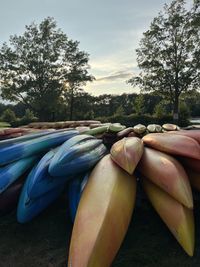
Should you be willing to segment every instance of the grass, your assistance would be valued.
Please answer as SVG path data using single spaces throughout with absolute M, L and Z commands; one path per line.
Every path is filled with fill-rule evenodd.
M 64 200 L 60 199 L 56 203 L 30 223 L 21 225 L 16 222 L 15 213 L 1 217 L 0 224 L 0 267 L 61 267 L 66 266 L 66 261 L 72 227 L 69 218 L 68 210 Z M 193 258 L 188 257 L 151 207 L 146 201 L 137 203 L 130 226 L 125 239 L 112 267 L 169 267 L 199 267 L 200 257 L 200 226 L 200 218 L 199 214 L 200 210 L 197 203 L 195 218 L 197 227 L 196 238 L 195 254 Z
M 0 122 L 0 128 L 8 127 L 12 126 L 8 123 L 6 122 Z

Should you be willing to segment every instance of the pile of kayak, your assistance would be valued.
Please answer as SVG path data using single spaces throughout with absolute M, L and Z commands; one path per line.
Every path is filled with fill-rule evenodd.
M 193 192 L 191 186 L 200 192 L 200 129 L 183 130 L 175 125 L 166 124 L 162 126 L 156 125 L 138 125 L 128 128 L 120 124 L 98 124 L 95 128 L 82 125 L 72 129 L 46 130 L 41 130 L 18 137 L 0 141 L 0 214 L 6 214 L 16 208 L 17 222 L 22 223 L 29 222 L 39 214 L 52 203 L 67 189 L 70 212 L 73 228 L 69 250 L 68 267 L 109 267 L 120 247 L 129 226 L 135 204 L 137 183 L 140 183 L 147 197 L 161 218 L 187 254 L 192 256 L 194 252 L 195 238 L 195 230 L 193 210 Z

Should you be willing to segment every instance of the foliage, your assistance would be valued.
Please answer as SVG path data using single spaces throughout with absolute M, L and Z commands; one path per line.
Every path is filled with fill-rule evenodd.
M 174 118 L 178 117 L 178 110 L 179 98 L 182 93 L 194 89 L 198 90 L 200 85 L 200 31 L 199 4 L 193 6 L 192 10 L 187 10 L 184 8 L 185 2 L 184 0 L 173 0 L 171 4 L 164 6 L 164 11 L 159 13 L 154 19 L 150 26 L 150 29 L 143 34 L 143 37 L 140 42 L 140 47 L 136 50 L 138 65 L 141 70 L 141 74 L 127 81 L 133 85 L 139 85 L 143 91 L 152 92 L 160 95 L 173 103 Z
M 136 116 L 134 107 L 135 99 L 140 95 L 133 94 L 113 95 L 93 96 L 87 93 L 82 90 L 78 90 L 80 91 L 74 97 L 74 108 L 73 115 L 75 120 L 88 119 L 94 119 L 99 117 L 103 118 L 124 115 L 132 115 Z M 171 103 L 165 99 L 162 99 L 161 97 L 151 94 L 143 94 L 144 103 L 143 108 L 143 113 L 140 117 L 145 114 L 147 114 L 158 118 L 162 118 L 171 114 Z M 190 111 L 192 117 L 200 117 L 200 93 L 196 92 L 190 92 L 190 94 L 185 93 L 185 94 L 181 96 L 181 100 L 185 103 L 187 107 Z M 70 116 L 70 102 L 61 101 L 57 107 L 57 111 L 55 114 L 54 119 L 55 121 L 68 120 Z M 20 118 L 16 125 L 20 125 L 20 122 L 24 116 L 26 112 L 26 107 L 23 103 L 19 103 L 16 105 L 10 105 L 0 104 L 0 114 L 8 108 L 14 111 L 16 117 Z M 182 107 L 180 107 L 181 112 L 180 114 L 180 118 L 182 121 Z
M 0 118 L 1 121 L 4 121 L 10 123 L 15 122 L 17 119 L 15 114 L 11 109 L 7 108 L 2 114 Z
M 31 122 L 34 122 L 38 120 L 38 118 L 34 116 L 33 112 L 31 110 L 27 109 L 26 110 L 24 116 L 21 118 L 20 123 L 21 125 L 25 125 Z
M 179 106 L 180 106 L 179 111 L 180 112 L 179 121 L 180 125 L 184 124 L 188 124 L 189 126 L 190 111 L 189 107 L 187 105 L 184 100 L 182 101 L 180 101 Z
M 162 117 L 158 118 L 158 117 L 146 114 L 140 115 L 135 114 L 132 114 L 128 115 L 120 115 L 118 116 L 116 115 L 108 117 L 99 117 L 95 118 L 103 122 L 110 122 L 114 123 L 117 122 L 122 124 L 126 126 L 127 127 L 132 127 L 138 124 L 143 124 L 147 126 L 148 124 L 152 124 L 153 123 L 158 124 L 171 123 L 173 122 L 173 118 L 172 115 L 163 115 Z
M 124 115 L 125 111 L 124 113 L 124 109 L 122 105 L 120 105 L 116 110 L 115 114 L 113 115 L 117 116 L 121 116 Z
M 135 99 L 134 105 L 134 109 L 137 115 L 139 115 L 144 114 L 145 110 L 145 103 L 144 96 L 141 94 L 139 94 Z
M 53 120 L 57 111 L 66 89 L 66 84 L 68 84 L 72 94 L 80 85 L 84 85 L 87 81 L 91 81 L 93 77 L 87 73 L 89 68 L 88 61 L 88 54 L 79 50 L 79 43 L 68 38 L 57 26 L 53 18 L 48 17 L 38 25 L 34 23 L 26 27 L 24 34 L 20 36 L 15 35 L 10 37 L 10 44 L 4 43 L 0 50 L 0 71 L 1 81 L 0 85 L 3 98 L 9 100 L 17 102 L 21 101 L 26 104 L 26 107 L 33 111 L 42 120 Z
M 169 102 L 163 99 L 164 100 L 162 100 L 155 106 L 154 111 L 154 115 L 159 118 L 163 117 L 164 115 L 168 115 L 170 114 L 169 109 Z
M 184 100 L 186 104 L 190 111 L 190 115 L 193 117 L 200 117 L 200 93 L 198 92 L 193 92 L 188 95 L 186 95 L 184 96 Z

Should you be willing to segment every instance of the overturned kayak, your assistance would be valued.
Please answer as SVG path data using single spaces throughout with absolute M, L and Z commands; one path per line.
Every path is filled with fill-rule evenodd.
M 40 160 L 36 165 L 29 176 L 29 181 L 27 187 L 27 194 L 31 199 L 38 198 L 42 196 L 50 191 L 55 189 L 56 187 L 61 185 L 65 183 L 65 182 L 70 178 L 66 176 L 60 177 L 52 177 L 48 172 L 49 164 L 51 160 L 55 154 L 57 150 L 58 149 L 53 149 L 46 153 Z
M 49 135 L 30 140 L 24 142 L 11 144 L 7 146 L 0 147 L 0 166 L 5 165 L 12 162 L 23 158 L 41 153 L 46 151 L 61 144 L 70 138 L 78 134 L 78 131 L 74 130 L 70 131 L 56 133 L 53 133 Z
M 8 139 L 0 141 L 0 149 L 3 146 L 12 144 L 26 141 L 36 138 L 40 137 L 53 133 L 55 133 L 55 130 L 54 130 L 50 129 L 52 130 L 41 131 L 34 133 L 32 133 L 17 137 L 10 139 Z
M 114 163 L 110 157 L 110 155 L 107 155 L 97 164 L 90 175 L 87 183 L 83 192 L 79 203 L 72 234 L 69 255 L 68 266 L 79 267 L 109 267 L 111 264 L 122 242 L 127 230 L 132 214 L 135 202 L 136 188 L 136 181 L 135 177 L 128 174 Z
M 192 192 L 189 180 L 187 175 L 184 169 L 180 163 L 172 156 L 162 152 L 146 147 L 145 146 L 144 152 L 138 166 L 139 171 L 147 178 L 178 201 L 184 205 L 189 208 L 193 208 L 193 199 Z
M 173 198 L 168 194 L 152 183 L 147 178 L 143 177 L 142 181 L 143 187 L 152 205 L 166 225 L 182 247 L 189 256 L 193 256 L 194 251 L 195 235 L 195 230 L 194 221 L 193 210 L 186 207 Z
M 68 189 L 68 198 L 70 215 L 72 222 L 74 222 L 78 206 L 81 196 L 82 193 L 85 187 L 88 180 L 89 174 L 89 173 L 84 174 L 80 175 L 76 178 L 74 178 L 69 182 Z
M 17 211 L 17 218 L 18 222 L 23 223 L 29 222 L 30 221 L 39 214 L 52 203 L 56 200 L 64 189 L 63 185 L 55 187 L 54 190 L 49 191 L 45 194 L 40 197 L 31 199 L 28 194 L 28 188 L 32 178 L 32 175 L 35 171 L 36 165 L 32 170 L 28 176 L 24 185 L 21 192 L 18 204 Z M 45 174 L 48 175 L 48 173 Z
M 33 166 L 38 159 L 40 157 L 36 156 L 32 156 L 32 157 L 25 158 L 17 161 L 15 162 L 2 167 L 0 167 L 0 194 L 2 193 L 13 183 L 21 176 L 30 168 Z
M 102 141 L 95 138 L 89 135 L 78 135 L 80 136 L 75 136 L 64 143 L 58 150 L 55 154 L 51 161 L 49 165 L 49 172 L 51 176 L 74 176 L 83 172 L 87 171 L 91 168 L 106 154 L 107 150 Z
M 110 152 L 112 160 L 113 160 L 122 168 L 130 174 L 134 174 L 133 173 L 136 167 L 142 156 L 144 148 L 143 143 L 140 138 L 134 137 L 127 137 L 129 138 L 124 138 L 115 143 L 112 147 Z
M 179 135 L 171 133 L 151 133 L 146 135 L 142 138 L 142 139 L 145 144 L 150 147 L 155 149 L 172 155 L 181 156 L 192 158 L 200 160 L 200 146 L 198 142 L 194 139 L 190 137 L 182 135 Z

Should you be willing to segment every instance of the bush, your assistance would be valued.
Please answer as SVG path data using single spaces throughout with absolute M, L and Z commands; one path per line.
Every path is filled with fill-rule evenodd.
M 18 119 L 15 120 L 12 124 L 12 126 L 17 127 L 22 125 L 26 125 L 32 122 L 34 122 L 38 121 L 38 118 L 34 116 L 33 112 L 28 109 L 26 109 L 25 114 L 22 118 Z
M 116 115 L 108 117 L 101 117 L 95 118 L 103 123 L 104 122 L 110 122 L 115 123 L 117 122 L 122 124 L 126 126 L 127 127 L 132 127 L 138 124 L 143 124 L 147 126 L 149 124 L 155 123 L 156 124 L 161 124 L 161 125 L 165 123 L 173 123 L 173 119 L 172 115 L 164 115 L 159 117 L 153 116 L 146 114 L 139 115 L 133 114 L 129 115 Z
M 31 122 L 35 122 L 39 119 L 38 118 L 34 116 L 33 112 L 28 109 L 26 109 L 25 114 L 21 119 L 21 125 L 25 125 L 31 123 Z
M 179 125 L 182 126 L 186 126 L 190 124 L 189 117 L 190 119 L 190 110 L 188 106 L 183 102 L 180 103 L 179 112 Z

